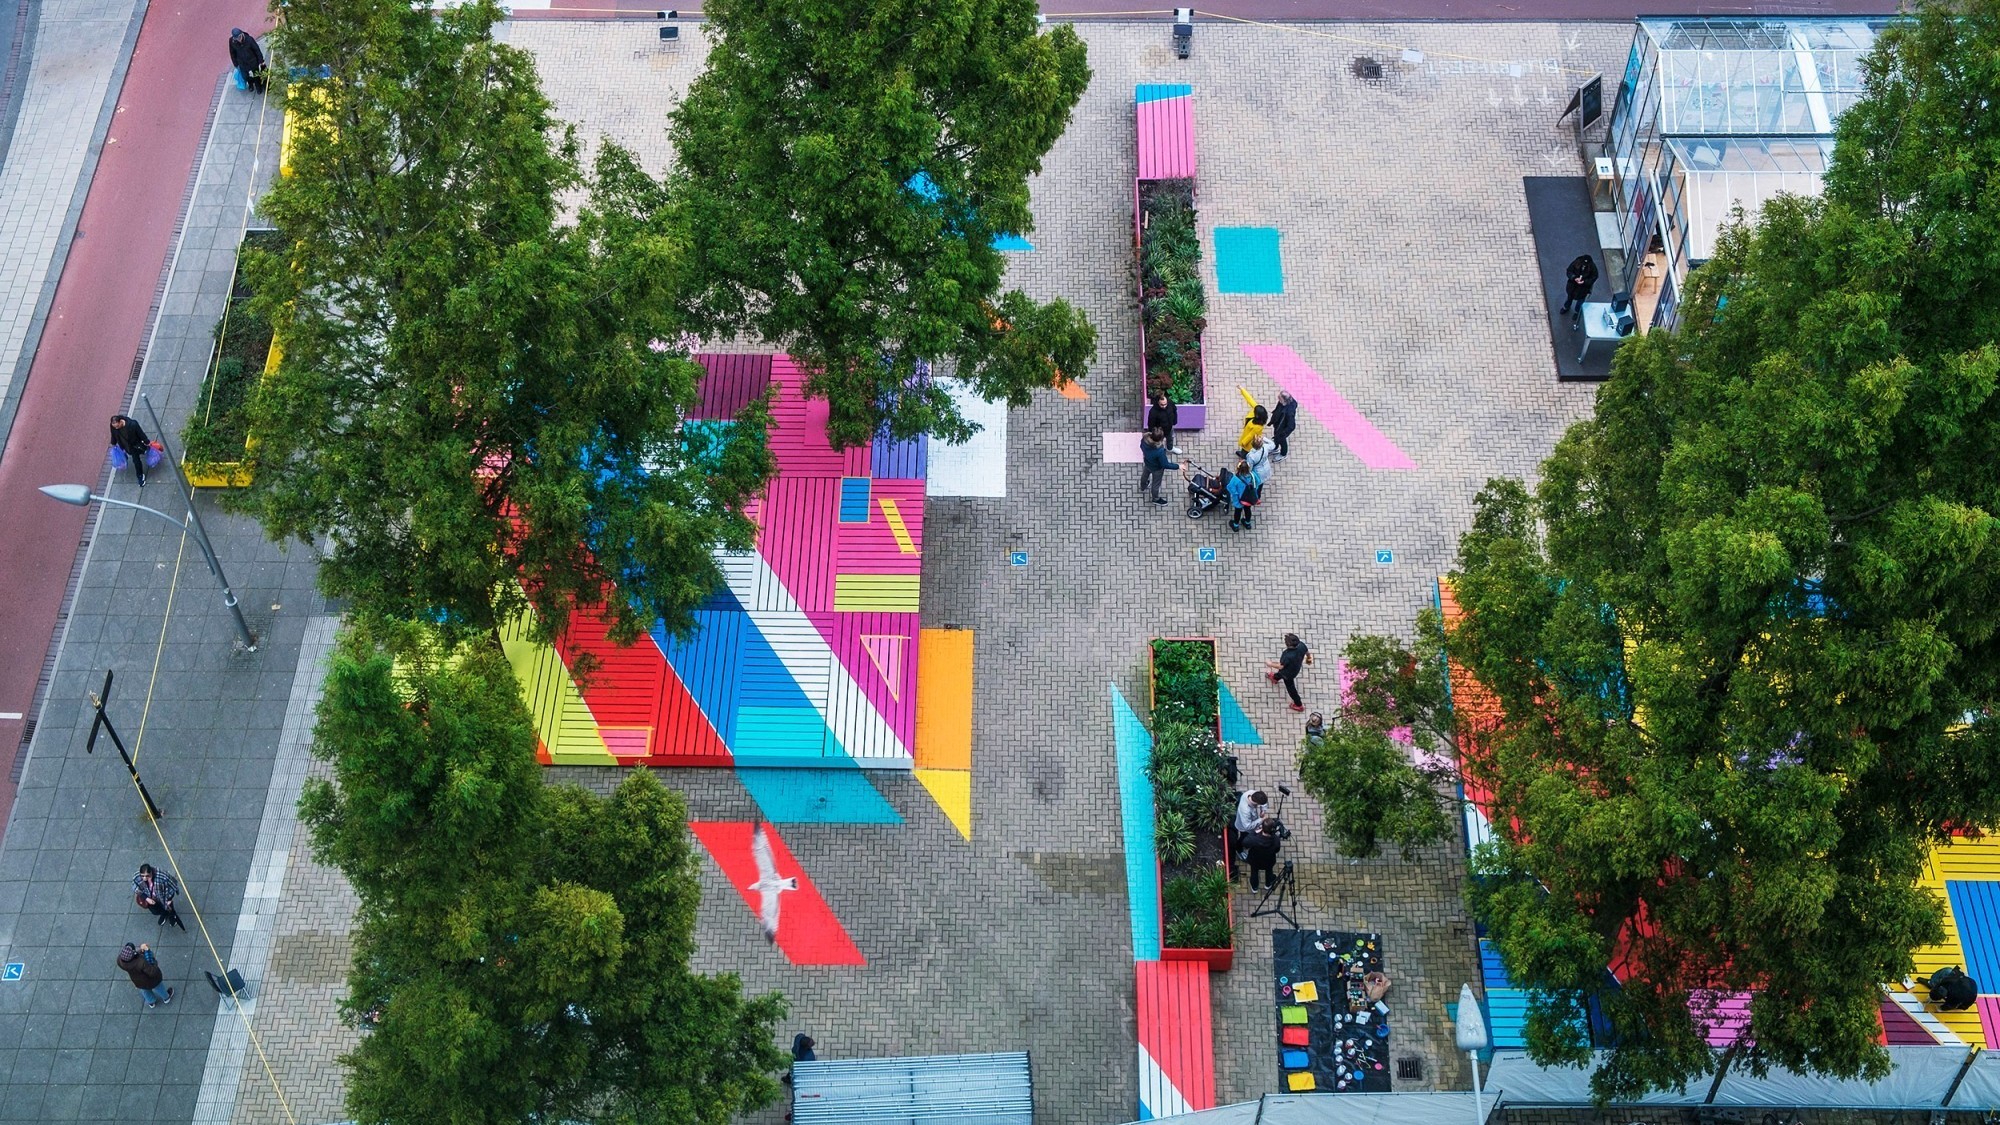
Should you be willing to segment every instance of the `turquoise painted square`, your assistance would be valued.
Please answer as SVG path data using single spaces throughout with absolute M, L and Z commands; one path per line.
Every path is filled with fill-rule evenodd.
M 1266 227 L 1225 227 L 1214 231 L 1215 258 L 1219 293 L 1278 294 L 1283 292 L 1279 229 Z

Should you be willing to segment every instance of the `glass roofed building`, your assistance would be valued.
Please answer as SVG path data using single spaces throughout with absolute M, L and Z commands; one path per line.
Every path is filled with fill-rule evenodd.
M 1738 203 L 1750 214 L 1776 193 L 1816 194 L 1832 151 L 1835 120 L 1863 91 L 1862 61 L 1888 20 L 1847 17 L 1732 20 L 1641 18 L 1610 121 L 1598 175 L 1608 178 L 1622 252 L 1606 272 L 1617 288 L 1656 297 L 1651 323 L 1671 323 L 1678 289 L 1689 270 L 1711 256 L 1718 231 Z

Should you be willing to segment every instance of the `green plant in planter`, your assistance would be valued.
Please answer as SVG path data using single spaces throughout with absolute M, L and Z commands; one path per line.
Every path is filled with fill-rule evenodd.
M 1186 817 L 1177 809 L 1162 809 L 1157 811 L 1155 823 L 1155 844 L 1158 855 L 1165 863 L 1175 865 L 1188 863 L 1194 858 L 1197 848 L 1196 836 Z
M 1215 870 L 1196 875 L 1175 876 L 1165 881 L 1161 892 L 1166 945 L 1176 948 L 1209 949 L 1229 948 L 1233 942 L 1228 913 L 1228 881 L 1223 871 Z
M 1212 728 L 1168 720 L 1155 722 L 1155 744 L 1147 772 L 1154 789 L 1156 815 L 1174 814 L 1195 834 L 1219 835 L 1233 811 L 1233 801 L 1224 772 L 1225 763 Z
M 1212 645 L 1203 641 L 1157 640 L 1153 642 L 1154 714 L 1156 722 L 1162 718 L 1185 722 L 1198 726 L 1212 726 L 1218 714 L 1219 698 Z
M 231 300 L 214 332 L 217 346 L 197 404 L 181 434 L 187 462 L 198 469 L 242 460 L 248 435 L 247 401 L 263 371 L 273 338 L 270 323 L 254 311 L 250 301 Z

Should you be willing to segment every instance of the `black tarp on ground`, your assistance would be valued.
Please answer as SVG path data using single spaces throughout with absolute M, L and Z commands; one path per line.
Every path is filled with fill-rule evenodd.
M 1600 276 L 1589 298 L 1593 301 L 1609 301 L 1616 281 L 1611 278 L 1598 239 L 1587 183 L 1583 177 L 1524 177 L 1524 190 L 1536 252 L 1557 378 L 1563 380 L 1602 380 L 1609 377 L 1612 356 L 1619 345 L 1609 341 L 1597 341 L 1581 364 L 1577 356 L 1584 343 L 1581 329 L 1572 330 L 1569 317 L 1557 313 L 1565 299 L 1565 270 L 1572 259 L 1588 252 L 1597 262 Z
M 1289 1075 L 1308 1071 L 1314 1076 L 1316 1092 L 1389 1092 L 1392 1086 L 1389 1065 L 1389 1016 L 1372 1008 L 1361 1016 L 1349 1013 L 1347 1001 L 1350 978 L 1358 987 L 1360 975 L 1382 970 L 1379 934 L 1312 930 L 1276 930 L 1273 935 L 1274 959 L 1273 993 L 1278 1019 L 1280 1089 L 1289 1089 Z M 1309 1041 L 1303 1046 L 1287 1046 L 1281 1041 L 1286 1026 L 1305 1026 Z M 1301 1004 L 1292 993 L 1296 983 L 1313 981 L 1318 999 Z M 1304 1008 L 1304 1025 L 1284 1023 L 1286 1008 Z M 1304 1051 L 1304 1065 L 1284 1065 L 1287 1051 Z

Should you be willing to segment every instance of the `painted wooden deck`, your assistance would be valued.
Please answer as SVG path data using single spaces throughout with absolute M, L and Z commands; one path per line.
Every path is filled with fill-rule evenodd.
M 1159 1118 L 1215 1106 L 1213 1035 L 1208 966 L 1198 962 L 1139 961 L 1135 964 L 1140 1110 L 1142 1118 Z
M 1135 88 L 1137 180 L 1155 180 L 1193 178 L 1196 172 L 1192 87 L 1188 85 L 1141 84 Z

